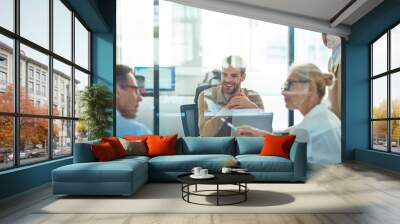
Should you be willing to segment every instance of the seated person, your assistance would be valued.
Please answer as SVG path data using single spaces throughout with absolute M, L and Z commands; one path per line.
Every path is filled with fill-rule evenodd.
M 141 96 L 137 82 L 133 74 L 132 69 L 127 66 L 123 65 L 117 65 L 116 70 L 116 125 L 116 134 L 118 137 L 122 137 L 125 135 L 142 135 L 151 134 L 151 132 L 146 126 L 139 122 L 134 120 L 136 116 L 138 110 L 139 104 L 142 100 L 142 96 Z
M 307 161 L 310 163 L 341 163 L 341 122 L 337 116 L 333 113 L 323 101 L 327 87 L 331 86 L 334 81 L 334 76 L 330 73 L 322 73 L 318 67 L 312 64 L 302 64 L 291 67 L 282 91 L 287 108 L 291 110 L 297 110 L 301 112 L 304 117 L 300 123 L 285 130 L 292 134 L 296 135 L 296 140 L 299 136 L 301 141 L 307 141 Z M 263 136 L 268 132 L 247 126 L 242 126 L 237 128 L 238 134 L 244 136 Z
M 231 136 L 231 129 L 223 123 L 220 118 L 224 115 L 225 112 L 233 109 L 259 109 L 263 110 L 264 108 L 262 100 L 258 93 L 254 91 L 241 88 L 241 83 L 245 80 L 246 76 L 244 63 L 242 58 L 238 56 L 230 56 L 224 59 L 222 67 L 221 84 L 215 87 L 213 87 L 204 91 L 199 95 L 198 102 L 199 128 L 200 136 Z M 225 117 L 230 121 L 231 121 L 231 117 Z M 211 117 L 206 115 L 211 112 Z

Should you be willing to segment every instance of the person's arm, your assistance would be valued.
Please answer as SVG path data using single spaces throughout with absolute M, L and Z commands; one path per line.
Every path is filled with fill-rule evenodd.
M 256 95 L 253 97 L 251 97 L 251 101 L 255 103 L 259 109 L 264 109 L 264 107 L 263 102 L 261 97 L 257 92 Z
M 249 109 L 254 108 L 254 109 L 258 108 L 260 109 L 264 109 L 264 106 L 261 98 L 256 92 L 252 91 L 251 95 L 245 95 L 245 93 L 241 91 L 240 95 L 232 97 L 228 103 L 227 106 L 229 109 Z
M 215 116 L 211 117 L 206 117 L 204 112 L 208 110 L 207 109 L 206 103 L 204 99 L 204 92 L 199 95 L 198 102 L 198 108 L 199 128 L 200 136 L 216 136 L 220 130 L 223 126 L 224 125 L 220 118 Z
M 267 134 L 272 134 L 272 133 L 249 126 L 245 125 L 238 127 L 237 130 L 238 135 L 242 136 L 259 137 L 264 137 L 266 133 Z

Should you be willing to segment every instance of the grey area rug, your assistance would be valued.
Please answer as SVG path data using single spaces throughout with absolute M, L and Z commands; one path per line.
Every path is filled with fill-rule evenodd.
M 35 213 L 66 214 L 96 214 L 157 213 L 360 213 L 361 205 L 347 202 L 333 193 L 318 185 L 314 184 L 286 184 L 276 183 L 268 184 L 264 183 L 256 184 L 249 184 L 248 200 L 240 204 L 223 206 L 209 206 L 190 204 L 182 200 L 181 195 L 181 185 L 176 183 L 151 183 L 145 185 L 134 195 L 130 197 L 78 197 L 66 196 L 58 197 L 53 201 L 39 208 Z M 194 196 L 190 199 L 195 202 L 212 204 L 216 202 L 215 197 L 211 196 L 203 197 Z M 215 189 L 214 185 L 201 185 L 197 190 L 208 190 Z M 235 197 L 225 197 L 222 202 L 227 203 L 240 199 Z M 231 189 L 235 186 L 224 186 L 224 189 Z

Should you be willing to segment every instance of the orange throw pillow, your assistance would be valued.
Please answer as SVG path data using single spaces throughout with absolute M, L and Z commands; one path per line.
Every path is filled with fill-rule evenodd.
M 265 156 L 278 156 L 283 157 L 287 159 L 290 159 L 290 150 L 292 145 L 295 140 L 296 136 L 294 135 L 289 135 L 279 136 L 267 134 L 264 137 L 264 144 L 262 149 L 260 153 L 260 155 Z
M 177 135 L 167 136 L 158 136 L 154 135 L 152 136 L 148 136 L 147 140 L 146 141 L 148 149 L 148 156 L 155 157 L 153 156 L 170 155 L 175 155 L 176 153 L 176 147 Z
M 113 148 L 111 144 L 107 142 L 103 142 L 98 144 L 93 144 L 91 145 L 91 149 L 97 161 L 103 162 L 104 161 L 108 161 L 116 159 L 117 157 Z
M 103 137 L 101 140 L 101 142 L 106 142 L 110 143 L 110 144 L 114 150 L 115 154 L 117 157 L 118 158 L 125 157 L 126 155 L 126 151 L 123 146 L 120 142 L 118 138 L 116 137 Z

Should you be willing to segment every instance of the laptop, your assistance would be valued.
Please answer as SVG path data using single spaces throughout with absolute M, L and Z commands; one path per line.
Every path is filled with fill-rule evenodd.
M 270 132 L 272 132 L 273 113 L 271 112 L 268 113 L 265 112 L 256 114 L 248 115 L 237 115 L 232 117 L 232 124 L 236 127 L 243 126 L 241 125 L 246 125 L 254 127 L 258 129 L 264 130 Z M 237 136 L 236 132 L 232 130 L 231 132 L 231 136 Z

